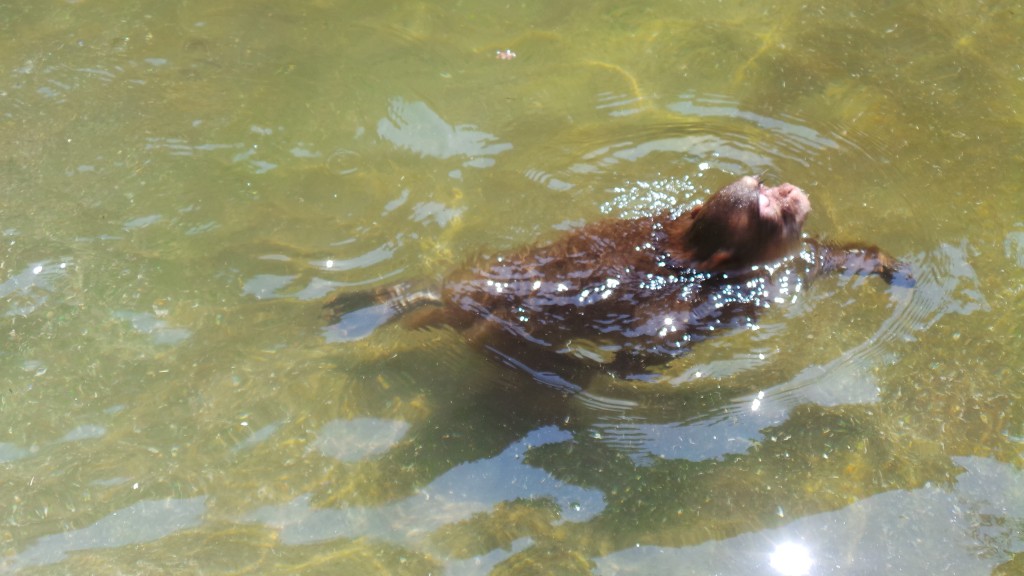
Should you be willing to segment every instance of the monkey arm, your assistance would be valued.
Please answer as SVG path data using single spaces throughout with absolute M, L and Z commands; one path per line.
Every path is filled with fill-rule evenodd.
M 834 273 L 866 276 L 877 275 L 890 285 L 906 287 L 913 287 L 916 283 L 907 264 L 896 259 L 876 246 L 860 243 L 838 244 L 824 243 L 811 239 L 805 239 L 805 246 L 801 256 L 809 265 L 809 277 L 813 278 L 821 275 Z

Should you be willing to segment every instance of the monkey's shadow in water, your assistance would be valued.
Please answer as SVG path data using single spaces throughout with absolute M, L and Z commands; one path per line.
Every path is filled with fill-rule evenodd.
M 540 538 L 535 546 L 512 555 L 532 558 L 556 544 L 586 557 L 633 546 L 637 538 L 661 546 L 683 546 L 779 526 L 798 518 L 846 507 L 851 497 L 862 499 L 884 491 L 919 488 L 925 481 L 943 485 L 957 476 L 953 462 L 939 454 L 929 460 L 926 473 L 885 483 L 858 483 L 851 473 L 868 473 L 897 460 L 902 467 L 913 464 L 890 436 L 873 405 L 824 406 L 811 403 L 795 404 L 768 421 L 734 411 L 739 399 L 764 386 L 763 375 L 731 378 L 720 390 L 709 386 L 675 387 L 614 380 L 582 363 L 559 375 L 584 391 L 576 392 L 540 384 L 533 373 L 505 364 L 501 357 L 486 358 L 454 333 L 378 361 L 367 359 L 347 368 L 351 375 L 398 375 L 389 391 L 402 399 L 425 398 L 428 410 L 382 458 L 381 480 L 397 485 L 387 495 L 390 502 L 413 494 L 463 464 L 491 460 L 530 437 L 552 440 L 523 445 L 512 466 L 503 458 L 455 473 L 443 486 L 464 485 L 470 493 L 475 482 L 490 483 L 495 499 L 551 500 L 574 493 L 600 494 L 598 508 L 578 518 L 563 507 L 560 521 L 532 529 L 562 534 L 558 539 Z M 707 438 L 689 432 L 721 430 L 716 425 L 728 420 L 744 421 L 738 443 L 722 453 L 701 445 Z M 668 440 L 699 446 L 676 453 L 653 454 L 649 443 L 636 440 L 635 432 L 645 429 L 663 429 Z M 550 481 L 523 487 L 522 466 L 543 471 Z M 775 508 L 761 506 L 765 483 L 770 480 Z M 808 499 L 808 486 L 825 485 L 826 497 Z M 481 516 L 496 524 L 502 517 L 490 507 Z M 452 517 L 448 523 L 458 523 L 468 518 Z M 751 502 L 738 508 L 728 502 Z M 495 501 L 473 502 L 493 507 Z M 530 435 L 546 427 L 549 433 Z M 485 469 L 488 477 L 474 476 Z M 773 473 L 766 481 L 764 469 Z
M 403 439 L 379 458 L 380 480 L 394 484 L 391 494 L 412 493 L 461 464 L 493 458 L 540 428 L 553 427 L 569 434 L 560 444 L 591 447 L 593 454 L 582 461 L 600 458 L 603 470 L 621 465 L 624 477 L 649 455 L 642 446 L 638 453 L 613 433 L 603 442 L 599 430 L 631 429 L 646 424 L 673 425 L 683 421 L 694 422 L 723 411 L 742 390 L 723 395 L 720 391 L 675 389 L 657 383 L 616 380 L 598 367 L 560 355 L 544 356 L 539 364 L 535 355 L 512 357 L 509 353 L 490 350 L 483 353 L 463 341 L 456 332 L 444 328 L 432 329 L 450 333 L 439 338 L 425 338 L 422 345 L 375 360 L 358 361 L 344 369 L 354 382 L 374 383 L 384 374 L 394 402 L 422 401 L 426 407 L 420 418 L 412 422 Z M 602 379 L 599 394 L 586 393 L 590 381 Z M 366 405 L 367 416 L 376 416 L 374 407 Z M 382 330 L 402 330 L 398 327 L 386 327 Z

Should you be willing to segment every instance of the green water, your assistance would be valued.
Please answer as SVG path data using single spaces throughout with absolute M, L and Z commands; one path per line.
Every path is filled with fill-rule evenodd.
M 1024 111 L 1024 12 L 1010 2 L 862 3 L 858 6 L 700 2 L 285 2 L 0 1 L 0 255 L 0 573 L 51 574 L 1014 574 L 1024 571 L 1024 387 Z M 643 384 L 595 374 L 582 394 L 564 395 L 479 355 L 450 330 L 411 332 L 390 325 L 349 343 L 329 339 L 320 307 L 331 293 L 438 276 L 478 252 L 543 241 L 582 223 L 692 203 L 743 173 L 801 185 L 815 206 L 805 230 L 818 237 L 876 242 L 914 267 L 918 287 L 907 291 L 864 279 L 827 278 L 761 318 L 759 328 L 706 341 Z

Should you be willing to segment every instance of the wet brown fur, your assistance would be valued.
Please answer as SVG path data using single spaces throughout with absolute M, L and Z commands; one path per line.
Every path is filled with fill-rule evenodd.
M 405 285 L 379 290 L 372 298 L 388 305 L 390 315 L 381 324 L 399 316 L 408 329 L 447 325 L 463 334 L 467 340 L 516 363 L 538 358 L 588 357 L 616 371 L 634 371 L 685 351 L 691 344 L 724 328 L 753 323 L 762 304 L 760 291 L 772 290 L 773 277 L 762 264 L 788 264 L 806 278 L 829 272 L 876 274 L 891 282 L 896 278 L 910 278 L 897 261 L 871 245 L 830 246 L 802 239 L 801 227 L 811 207 L 804 193 L 788 183 L 768 189 L 757 178 L 745 177 L 717 192 L 702 205 L 680 214 L 670 210 L 648 218 L 598 221 L 568 233 L 550 244 L 523 248 L 498 255 L 480 255 L 445 278 L 438 292 L 415 290 Z M 351 309 L 352 295 L 341 295 L 327 305 L 336 318 Z

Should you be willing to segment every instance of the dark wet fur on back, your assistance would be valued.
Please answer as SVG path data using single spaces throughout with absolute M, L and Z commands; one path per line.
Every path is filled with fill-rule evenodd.
M 373 328 L 399 318 L 408 329 L 447 325 L 463 334 L 468 341 L 498 356 L 505 364 L 546 370 L 574 358 L 621 375 L 635 375 L 688 350 L 694 343 L 732 328 L 755 325 L 758 312 L 801 283 L 823 273 L 877 275 L 889 283 L 912 285 L 914 281 L 903 265 L 874 246 L 859 244 L 841 246 L 802 240 L 802 225 L 811 207 L 804 192 L 789 184 L 768 188 L 757 179 L 748 176 L 720 190 L 703 205 L 684 212 L 665 211 L 655 217 L 599 221 L 563 235 L 553 243 L 490 255 L 479 255 L 446 277 L 437 291 L 414 288 L 406 284 L 360 293 L 340 295 L 326 306 L 343 327 L 347 317 L 374 310 Z M 367 329 L 357 322 L 343 331 L 357 334 Z

